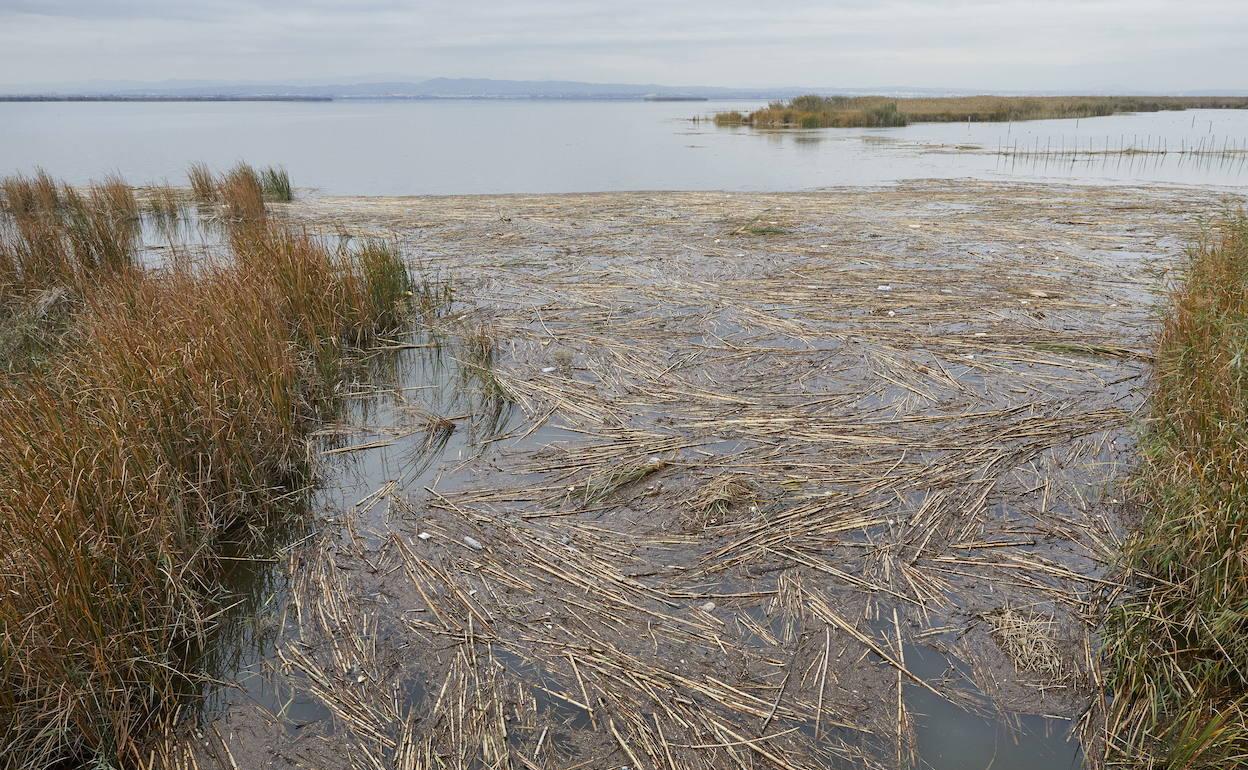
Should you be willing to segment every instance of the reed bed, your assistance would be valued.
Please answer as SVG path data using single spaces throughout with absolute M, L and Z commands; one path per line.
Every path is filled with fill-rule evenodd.
M 1112 615 L 1106 632 L 1113 699 L 1108 732 L 1113 759 L 1124 764 L 1171 768 L 1226 768 L 1248 763 L 1248 568 L 1245 517 L 1248 486 L 1248 380 L 1240 363 L 1248 328 L 1248 218 L 1236 214 L 1191 252 L 1182 285 L 1172 294 L 1158 345 L 1143 460 L 1136 479 L 1142 514 L 1139 530 L 1124 550 L 1131 589 Z
M 999 122 L 1061 118 L 1086 118 L 1129 112 L 1154 112 L 1166 110 L 1204 109 L 1242 109 L 1248 106 L 1248 97 L 1136 97 L 1080 96 L 1045 97 L 990 96 L 922 98 L 895 98 L 879 96 L 823 96 L 807 95 L 786 102 L 774 102 L 747 115 L 736 111 L 718 113 L 713 120 L 718 125 L 748 125 L 759 128 L 895 127 L 915 122 Z
M 201 674 L 190 664 L 211 636 L 228 600 L 223 584 L 222 542 L 261 536 L 273 523 L 303 511 L 310 474 L 305 440 L 320 418 L 332 413 L 352 354 L 405 321 L 412 292 L 398 249 L 333 250 L 317 239 L 264 217 L 252 189 L 253 176 L 239 171 L 223 185 L 225 206 L 246 218 L 231 230 L 228 251 L 159 270 L 139 269 L 133 260 L 138 209 L 132 190 L 115 178 L 81 193 L 40 176 L 4 181 L 8 233 L 1 248 L 7 284 L 23 291 L 52 285 L 75 293 L 76 303 L 59 346 L 38 371 L 0 379 L 0 600 L 0 743 L 5 767 L 136 766 L 147 760 L 147 745 Z
M 57 286 L 78 291 L 107 276 L 122 272 L 133 266 L 139 233 L 139 205 L 131 188 L 119 179 L 109 178 L 82 191 L 57 183 L 40 170 L 34 177 L 14 176 L 0 182 L 0 299 L 23 295 Z
M 181 744 L 200 766 L 239 767 L 271 758 L 363 768 L 560 767 L 750 768 L 905 767 L 922 758 L 925 721 L 946 708 L 1013 723 L 1012 713 L 1047 714 L 1052 731 L 1084 734 L 1094 755 L 1100 727 L 1089 707 L 1102 687 L 1096 642 L 1122 533 L 1111 485 L 1129 468 L 1134 421 L 1143 405 L 1158 267 L 1178 258 L 1169 236 L 1196 232 L 1194 209 L 1216 209 L 1216 197 L 1200 193 L 929 182 L 889 189 L 803 195 L 647 194 L 427 199 L 415 216 L 409 200 L 317 199 L 290 212 L 302 220 L 390 232 L 456 271 L 459 306 L 479 319 L 450 349 L 462 372 L 489 371 L 490 387 L 527 418 L 431 460 L 472 409 L 396 408 L 385 439 L 338 452 L 385 481 L 350 496 L 337 522 L 290 557 L 292 590 L 269 674 L 273 688 L 316 704 L 329 716 L 296 724 L 253 703 L 231 711 L 229 740 Z M 758 239 L 748 227 L 762 221 L 784 232 Z M 394 402 L 426 392 L 415 384 Z

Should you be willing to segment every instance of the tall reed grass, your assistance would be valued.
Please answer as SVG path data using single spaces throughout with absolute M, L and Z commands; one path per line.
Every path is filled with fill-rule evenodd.
M 47 366 L 20 378 L 0 375 L 0 675 L 0 766 L 28 768 L 71 766 L 120 767 L 141 765 L 146 741 L 197 675 L 189 663 L 210 636 L 224 603 L 222 543 L 300 512 L 309 478 L 305 438 L 317 420 L 335 408 L 334 396 L 353 350 L 405 322 L 412 284 L 398 250 L 389 244 L 335 251 L 311 236 L 254 216 L 231 229 L 230 253 L 197 264 L 154 272 L 135 268 L 99 272 L 94 282 L 77 284 L 82 297 L 64 344 Z M 52 205 L 75 211 L 74 192 L 38 178 L 2 183 L 9 215 L 44 218 Z M 127 211 L 130 200 L 115 180 L 82 197 L 82 205 Z M 22 238 L 44 236 L 43 226 L 11 236 L 21 250 L 33 249 Z M 61 238 L 74 224 L 47 225 Z M 242 173 L 233 182 L 244 187 L 255 179 Z
M 1133 590 L 1112 612 L 1106 632 L 1106 653 L 1113 698 L 1107 725 L 1111 762 L 1127 766 L 1204 769 L 1242 767 L 1248 764 L 1248 221 L 1242 214 L 1231 218 L 1218 233 L 1191 251 L 1185 284 L 1173 294 L 1157 349 L 1149 426 L 1136 486 L 1145 514 L 1125 553 Z
M 217 182 L 210 168 L 204 163 L 198 162 L 191 165 L 188 170 L 188 177 L 193 196 L 200 204 L 212 204 L 217 202 L 219 198 L 219 191 Z
M 220 195 L 224 204 L 227 218 L 233 222 L 259 222 L 266 218 L 263 184 L 259 173 L 249 165 L 240 163 L 225 174 L 219 184 Z
M 0 299 L 54 286 L 78 289 L 99 280 L 105 274 L 118 272 L 133 267 L 140 231 L 140 209 L 132 189 L 118 178 L 111 178 L 91 185 L 83 192 L 55 182 L 41 171 L 32 177 L 16 176 L 0 180 L 0 263 Z
M 281 166 L 272 166 L 260 171 L 248 164 L 240 162 L 218 179 L 204 162 L 192 164 L 187 172 L 193 196 L 200 205 L 212 205 L 223 201 L 231 219 L 255 219 L 263 208 L 263 201 L 289 202 L 293 200 L 293 189 L 288 172 Z
M 288 173 L 285 168 L 279 166 L 266 168 L 261 174 L 263 191 L 266 197 L 270 200 L 281 202 L 289 202 L 293 200 L 293 191 Z

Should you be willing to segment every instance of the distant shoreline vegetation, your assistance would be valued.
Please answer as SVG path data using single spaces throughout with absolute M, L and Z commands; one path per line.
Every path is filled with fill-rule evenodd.
M 1065 96 L 1043 97 L 990 96 L 914 98 L 895 98 L 879 96 L 821 96 L 809 95 L 795 98 L 786 103 L 777 101 L 748 114 L 737 111 L 719 112 L 712 119 L 719 126 L 743 125 L 761 128 L 896 127 L 915 122 L 999 122 L 1062 118 L 1085 118 L 1132 112 L 1152 112 L 1193 109 L 1248 109 L 1248 97 L 1139 97 L 1117 96 Z

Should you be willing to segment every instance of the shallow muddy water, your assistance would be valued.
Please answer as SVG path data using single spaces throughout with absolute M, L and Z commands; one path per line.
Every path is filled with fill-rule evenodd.
M 469 484 L 473 475 L 463 469 L 473 463 L 493 464 L 498 454 L 542 451 L 584 443 L 584 437 L 546 422 L 536 427 L 510 401 L 495 401 L 473 382 L 454 354 L 454 342 L 415 333 L 408 348 L 389 354 L 372 386 L 355 397 L 341 423 L 323 430 L 317 442 L 324 466 L 314 505 L 320 512 L 311 528 L 295 527 L 280 533 L 266 558 L 240 561 L 229 584 L 240 600 L 201 664 L 209 676 L 221 683 L 204 687 L 202 707 L 188 730 L 199 736 L 212 735 L 229 750 L 228 760 L 266 765 L 281 754 L 280 745 L 257 739 L 254 728 L 238 724 L 239 715 L 263 712 L 274 730 L 296 743 L 313 734 L 329 740 L 343 729 L 342 715 L 307 676 L 292 672 L 279 648 L 304 645 L 296 592 L 309 590 L 291 583 L 303 558 L 295 558 L 302 544 L 320 535 L 333 539 L 344 525 L 361 553 L 379 554 L 389 538 L 409 537 L 415 532 L 394 521 L 393 501 L 437 487 L 446 490 Z M 1084 765 L 1079 742 L 1071 735 L 1069 720 L 995 710 L 972 682 L 973 675 L 957 657 L 923 644 L 908 642 L 902 655 L 909 671 L 931 683 L 945 681 L 978 706 L 966 708 L 911 683 L 901 689 L 902 704 L 913 724 L 913 754 L 895 766 L 939 770 L 1076 770 Z M 552 746 L 571 752 L 577 735 L 597 730 L 589 711 L 542 688 L 543 672 L 520 657 L 501 649 L 494 653 L 507 676 L 534 686 L 536 713 L 561 725 L 568 733 L 551 737 Z M 408 679 L 393 688 L 396 707 L 404 713 L 422 713 L 434 694 L 428 681 Z M 367 628 L 362 633 L 374 644 L 407 646 L 396 629 Z M 420 427 L 419 419 L 429 415 L 455 415 L 456 429 L 442 433 Z M 375 688 L 363 665 L 338 672 Z M 818 744 L 818 728 L 808 721 L 797 729 Z M 220 759 L 210 738 L 199 761 Z M 376 597 L 365 595 L 350 599 L 370 604 Z M 519 751 L 523 742 L 508 743 Z
M 285 164 L 297 185 L 343 195 L 385 195 L 578 192 L 633 190 L 798 190 L 924 178 L 1069 181 L 1087 183 L 1159 182 L 1240 187 L 1248 184 L 1248 153 L 1179 155 L 1181 149 L 1219 150 L 1248 147 L 1248 110 L 1174 112 L 1004 124 L 917 124 L 902 128 L 760 132 L 689 122 L 691 117 L 728 109 L 750 110 L 758 103 L 454 101 L 363 101 L 314 103 L 0 103 L 0 174 L 45 167 L 55 176 L 82 183 L 117 170 L 135 184 L 183 181 L 187 165 L 198 160 L 223 169 L 242 159 L 257 164 Z M 1124 148 L 1170 151 L 1166 154 L 1097 155 Z
M 888 188 L 791 195 L 701 193 L 401 199 L 312 198 L 281 209 L 297 226 L 395 237 L 415 264 L 453 279 L 457 300 L 449 311 L 377 355 L 374 378 L 346 395 L 350 410 L 316 437 L 323 482 L 311 529 L 291 534 L 271 562 L 240 573 L 249 598 L 220 647 L 207 705 L 183 747 L 200 767 L 439 767 L 888 768 L 1070 770 L 1084 766 L 1075 724 L 1095 697 L 1094 638 L 1117 534 L 1112 484 L 1129 459 L 1132 414 L 1141 402 L 1153 301 L 1201 216 L 1227 202 L 1216 194 L 1186 190 L 931 182 Z M 478 370 L 485 338 L 494 341 L 491 367 Z M 699 502 L 730 488 L 721 505 Z

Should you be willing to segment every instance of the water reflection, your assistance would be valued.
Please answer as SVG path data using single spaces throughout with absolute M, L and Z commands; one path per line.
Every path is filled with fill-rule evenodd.
M 1083 767 L 1083 755 L 1080 743 L 1071 736 L 1069 721 L 1034 715 L 977 713 L 973 710 L 961 708 L 919 686 L 908 683 L 905 687 L 905 703 L 914 724 L 917 755 L 921 766 L 933 770 L 1070 770 Z M 904 649 L 908 668 L 926 681 L 938 681 L 951 671 L 956 672 L 961 689 L 978 701 L 983 697 L 970 683 L 970 676 L 956 658 L 941 653 L 925 645 L 910 644 Z

